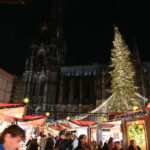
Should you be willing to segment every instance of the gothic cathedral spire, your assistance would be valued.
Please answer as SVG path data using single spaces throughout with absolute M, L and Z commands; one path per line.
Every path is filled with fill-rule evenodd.
M 61 8 L 59 4 L 58 0 L 49 0 L 49 13 L 41 24 L 40 27 L 39 33 L 35 40 L 35 41 L 31 48 L 32 52 L 32 54 L 27 60 L 24 76 L 24 80 L 26 84 L 26 90 L 25 97 L 27 97 L 30 99 L 31 103 L 30 111 L 28 112 L 29 114 L 41 112 L 42 113 L 49 110 L 54 109 L 54 104 L 56 103 L 58 87 L 60 67 L 64 65 L 65 63 L 66 49 L 66 45 L 64 35 L 63 33 Z

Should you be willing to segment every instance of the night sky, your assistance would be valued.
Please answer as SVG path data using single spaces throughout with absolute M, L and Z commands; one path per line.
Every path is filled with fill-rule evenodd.
M 63 11 L 63 23 L 64 33 L 66 37 L 67 43 L 67 65 L 80 65 L 91 64 L 97 62 L 103 64 L 107 64 L 110 59 L 110 51 L 112 47 L 113 33 L 113 25 L 115 24 L 118 26 L 126 41 L 131 47 L 132 43 L 132 38 L 135 37 L 140 50 L 140 53 L 142 61 L 150 61 L 150 6 L 145 3 L 138 3 L 135 1 L 130 1 L 129 3 L 121 1 L 110 1 L 108 0 L 104 3 L 100 3 L 101 0 L 61 0 Z M 32 40 L 35 32 L 37 31 L 41 21 L 44 16 L 47 15 L 48 5 L 48 0 L 28 0 L 26 5 L 6 5 L 0 4 L 0 67 L 6 70 L 11 73 L 18 75 L 22 74 L 24 70 L 25 60 L 31 53 L 29 48 L 32 43 Z

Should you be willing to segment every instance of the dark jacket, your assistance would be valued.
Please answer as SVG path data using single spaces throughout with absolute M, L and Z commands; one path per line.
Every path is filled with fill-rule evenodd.
M 30 146 L 32 140 L 30 138 L 26 144 L 27 150 L 29 150 Z
M 54 142 L 54 141 L 50 136 L 47 140 L 45 148 L 45 150 L 53 150 Z
M 83 144 L 79 144 L 75 150 L 86 150 L 84 149 L 89 150 L 90 150 L 90 146 L 89 148 L 88 144 L 82 145 Z
M 133 146 L 131 144 L 128 149 L 129 150 L 135 150 Z M 138 146 L 137 145 L 138 149 L 139 150 L 140 150 L 142 149 Z
M 59 139 L 56 143 L 55 147 L 56 149 L 57 150 L 66 150 L 66 144 L 65 140 L 61 139 Z
M 28 148 L 28 150 L 38 150 L 38 146 L 37 139 L 34 139 L 30 141 Z
M 67 150 L 73 150 L 73 140 L 65 140 L 65 146 Z

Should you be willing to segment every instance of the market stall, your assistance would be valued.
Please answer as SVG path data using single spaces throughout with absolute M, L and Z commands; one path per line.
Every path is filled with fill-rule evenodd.
M 98 124 L 89 126 L 89 141 L 93 142 L 91 141 L 97 141 L 97 125 Z
M 18 117 L 22 118 L 22 117 L 24 114 L 25 109 L 25 105 L 23 104 L 12 104 L 4 103 L 0 103 L 0 133 L 7 127 L 12 124 L 12 123 L 16 121 L 16 117 Z
M 25 109 L 25 105 L 23 104 L 12 104 L 4 103 L 0 103 L 0 118 L 1 120 L 5 120 L 14 119 L 15 117 L 18 118 L 22 118 L 22 117 L 24 114 Z
M 78 137 L 82 134 L 85 134 L 88 138 L 89 142 L 91 140 L 91 136 L 90 132 L 91 134 L 90 130 L 90 126 L 95 125 L 96 125 L 96 122 L 95 121 L 91 121 L 77 120 L 69 120 L 69 121 L 71 124 L 72 127 L 74 123 L 75 126 L 76 124 L 75 131 L 76 129 L 76 134 Z M 95 138 L 96 133 L 94 136 Z M 93 133 L 92 136 L 94 133 L 93 131 Z
M 122 127 L 123 133 L 123 147 L 127 149 L 130 143 L 130 140 L 136 140 L 137 144 L 141 147 L 142 150 L 149 150 L 150 148 L 150 105 L 149 105 L 144 109 L 142 109 L 130 112 L 124 113 L 120 115 L 115 116 L 116 121 L 117 120 L 121 120 Z
M 109 140 L 110 137 L 113 137 L 114 139 L 114 141 L 121 141 L 122 139 L 122 134 L 121 125 L 121 121 L 110 121 L 112 122 L 107 122 L 98 124 L 97 127 L 97 138 L 98 142 L 102 141 L 104 144 L 104 142 Z
M 31 135 L 35 135 L 39 136 L 40 132 L 41 129 L 39 128 L 45 124 L 47 118 L 44 116 L 35 116 L 27 115 L 22 118 L 16 118 L 17 120 L 17 124 L 21 127 L 26 131 L 26 135 L 27 139 L 26 137 L 27 141 L 29 139 Z
M 22 123 L 23 126 L 32 126 L 36 127 L 41 126 L 45 124 L 47 118 L 45 117 L 47 116 L 35 116 L 27 115 L 22 118 L 18 118 L 18 121 Z

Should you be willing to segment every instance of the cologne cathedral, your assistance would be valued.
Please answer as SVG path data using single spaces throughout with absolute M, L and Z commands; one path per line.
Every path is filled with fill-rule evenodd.
M 63 31 L 62 23 L 61 8 L 58 4 L 56 0 L 51 0 L 50 2 L 49 13 L 48 17 L 42 23 L 39 28 L 38 34 L 31 47 L 32 54 L 28 58 L 26 62 L 24 76 L 24 80 L 26 85 L 25 96 L 30 99 L 28 114 L 33 114 L 42 115 L 46 112 L 51 112 L 51 119 L 61 119 L 65 117 L 70 114 L 75 114 L 84 113 L 89 111 L 95 108 L 101 104 L 111 95 L 110 90 L 110 76 L 108 72 L 110 71 L 108 66 L 96 64 L 81 66 L 73 66 L 69 67 L 65 64 L 67 48 Z M 148 98 L 150 97 L 148 94 L 150 89 L 150 63 L 142 63 L 140 59 L 139 52 L 137 45 L 133 41 L 133 48 L 131 48 L 132 58 L 136 71 L 136 84 L 139 88 L 138 89 L 140 94 Z

